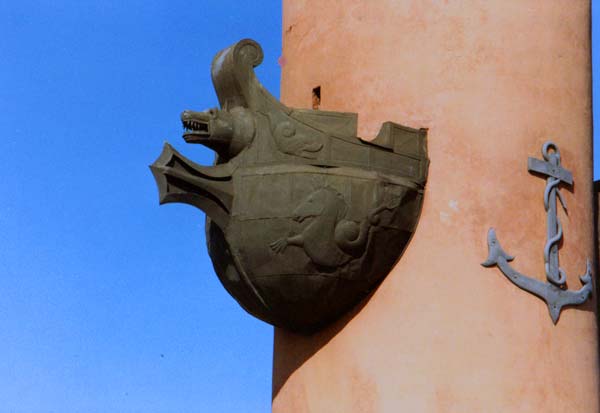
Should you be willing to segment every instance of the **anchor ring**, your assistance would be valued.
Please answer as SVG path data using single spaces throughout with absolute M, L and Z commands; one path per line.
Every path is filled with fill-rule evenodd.
M 543 144 L 542 149 L 542 154 L 543 158 L 547 161 L 549 161 L 550 154 L 549 153 L 549 149 L 553 149 L 556 156 L 560 159 L 560 153 L 558 147 L 555 143 L 551 141 L 548 141 Z

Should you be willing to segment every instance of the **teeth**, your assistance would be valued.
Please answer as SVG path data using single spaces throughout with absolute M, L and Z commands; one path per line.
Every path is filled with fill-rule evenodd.
M 206 128 L 205 124 L 199 121 L 186 119 L 186 120 L 181 121 L 183 126 L 186 131 L 199 131 L 206 130 Z

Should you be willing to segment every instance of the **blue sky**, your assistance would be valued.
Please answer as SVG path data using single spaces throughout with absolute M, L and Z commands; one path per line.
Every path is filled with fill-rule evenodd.
M 143 412 L 267 412 L 270 408 L 273 328 L 247 315 L 222 288 L 213 272 L 204 245 L 203 214 L 190 206 L 173 204 L 158 207 L 156 186 L 147 167 L 158 155 L 166 139 L 199 163 L 212 163 L 211 151 L 182 143 L 179 111 L 217 106 L 208 67 L 215 52 L 247 36 L 262 43 L 266 59 L 256 72 L 269 90 L 278 96 L 280 71 L 276 63 L 281 51 L 281 13 L 280 0 L 199 2 L 181 1 L 0 1 L 0 137 L 0 161 L 3 178 L 0 193 L 0 413 Z M 594 55 L 595 68 L 600 68 L 599 52 Z M 600 12 L 595 8 L 595 21 L 600 21 Z M 595 168 L 595 177 L 600 179 L 600 168 Z
M 279 1 L 201 2 L 167 1 L 8 1 L 0 2 L 0 87 L 0 121 L 2 180 L 0 195 L 0 412 L 255 412 L 268 411 L 271 393 L 272 327 L 250 317 L 227 295 L 213 272 L 204 246 L 203 213 L 186 205 L 158 205 L 157 188 L 147 166 L 156 159 L 166 139 L 199 163 L 211 164 L 213 153 L 198 146 L 184 145 L 178 113 L 187 108 L 201 110 L 218 104 L 210 79 L 209 65 L 215 52 L 247 36 L 256 39 L 264 46 L 266 58 L 258 72 L 269 89 L 279 94 L 279 69 L 276 62 L 281 50 L 281 10 Z

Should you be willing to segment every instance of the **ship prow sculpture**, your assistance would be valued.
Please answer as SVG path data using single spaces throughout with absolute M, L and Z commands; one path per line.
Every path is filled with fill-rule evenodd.
M 160 203 L 179 202 L 194 205 L 205 212 L 208 250 L 217 274 L 223 285 L 245 310 L 266 322 L 298 332 L 310 333 L 331 322 L 353 307 L 380 283 L 392 268 L 409 242 L 418 222 L 428 170 L 426 130 L 409 128 L 392 122 L 385 122 L 375 140 L 366 141 L 357 137 L 357 114 L 288 108 L 269 94 L 257 80 L 253 68 L 262 63 L 262 48 L 253 40 L 243 40 L 218 53 L 212 63 L 212 78 L 221 108 L 203 112 L 185 111 L 181 114 L 185 142 L 202 144 L 217 152 L 214 166 L 201 166 L 187 159 L 168 144 L 151 168 L 159 189 Z

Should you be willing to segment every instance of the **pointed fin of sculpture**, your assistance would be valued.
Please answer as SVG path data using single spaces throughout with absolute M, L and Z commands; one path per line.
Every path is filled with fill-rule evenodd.
M 161 155 L 150 167 L 158 186 L 160 204 L 176 202 L 190 204 L 204 211 L 217 225 L 223 229 L 227 227 L 233 196 L 233 189 L 231 179 L 230 164 L 209 167 L 201 166 L 191 161 L 179 153 L 169 144 L 165 143 Z

